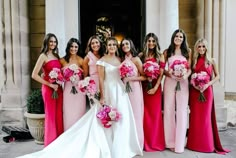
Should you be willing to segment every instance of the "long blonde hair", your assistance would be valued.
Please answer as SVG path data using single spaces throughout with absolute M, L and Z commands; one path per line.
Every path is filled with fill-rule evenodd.
M 206 49 L 204 56 L 205 54 L 205 65 L 206 67 L 210 65 L 212 62 L 212 61 L 209 55 L 208 50 L 209 50 L 208 47 L 208 43 L 206 39 L 202 38 L 201 38 L 197 40 L 194 46 L 193 62 L 193 68 L 197 67 L 196 66 L 197 61 L 199 57 L 198 46 L 201 42 L 205 47 Z

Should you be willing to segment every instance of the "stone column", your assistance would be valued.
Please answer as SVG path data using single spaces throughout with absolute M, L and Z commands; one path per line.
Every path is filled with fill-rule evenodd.
M 26 0 L 17 1 L 13 0 L 4 0 L 2 10 L 3 8 L 4 16 L 2 20 L 4 23 L 4 27 L 1 27 L 3 35 L 3 45 L 5 57 L 5 63 L 6 80 L 1 91 L 1 95 L 2 105 L 0 111 L 0 121 L 5 125 L 8 121 L 12 124 L 22 125 L 26 124 L 23 118 L 23 114 L 26 101 L 26 97 L 29 91 L 30 80 L 29 71 L 29 52 L 28 35 L 29 31 L 28 24 L 28 12 L 27 14 L 28 6 L 28 1 Z
M 1 95 L 1 91 L 4 85 L 4 83 L 6 79 L 5 75 L 5 71 L 4 66 L 5 68 L 5 64 L 4 53 L 5 55 L 4 48 L 5 46 L 4 45 L 2 35 L 0 35 L 0 79 L 1 77 L 0 84 L 0 97 Z M 0 23 L 1 21 L 0 26 L 0 32 L 3 33 L 4 28 L 3 21 L 4 17 L 3 14 L 4 16 L 3 12 L 4 14 L 3 8 L 4 10 L 2 0 L 0 3 Z M 0 101 L 0 109 L 1 107 L 1 99 Z
M 46 2 L 45 0 L 46 14 L 46 33 L 50 33 L 49 32 L 53 33 L 57 36 L 59 43 L 59 48 L 60 56 L 64 56 L 65 54 L 65 48 L 68 40 L 72 37 L 78 38 L 79 32 L 79 3 L 81 3 L 77 0 L 70 0 L 69 2 L 66 0 L 47 0 Z
M 222 45 L 223 39 L 224 41 L 224 36 L 222 28 L 220 26 L 223 21 L 224 13 L 221 11 L 224 10 L 224 5 L 222 6 L 223 1 L 221 0 L 212 0 L 204 1 L 198 0 L 197 5 L 198 3 L 197 9 L 198 7 L 197 16 L 198 23 L 197 32 L 197 38 L 205 38 L 208 42 L 208 53 L 209 51 L 211 57 L 215 58 L 217 66 L 219 67 L 219 70 L 223 70 L 224 64 L 224 57 L 222 60 L 221 57 L 225 55 L 223 54 L 226 52 L 222 52 L 224 44 Z M 224 87 L 221 85 L 222 81 L 221 79 L 220 82 L 218 82 L 213 85 L 214 93 L 215 105 L 217 121 L 218 126 L 219 130 L 225 130 L 227 127 L 227 108 L 224 104 Z
M 208 41 L 208 45 L 209 49 L 208 47 L 211 57 L 212 55 L 212 39 L 213 41 L 212 36 L 212 15 L 213 17 L 212 12 L 212 0 L 203 1 L 205 2 L 204 12 L 205 14 L 204 20 L 205 18 L 204 22 L 205 26 L 204 24 L 204 35 L 206 39 Z
M 197 3 L 197 15 L 196 13 L 197 17 L 196 15 L 197 25 L 197 32 L 196 30 L 197 34 L 197 38 L 201 38 L 206 36 L 203 35 L 205 35 L 205 31 L 204 28 L 205 30 L 204 23 L 204 12 L 205 8 L 204 1 L 200 0 L 197 0 L 196 5 Z
M 179 28 L 179 23 L 178 4 L 178 0 L 164 0 L 166 1 L 160 0 L 150 0 L 146 1 L 146 33 L 152 32 L 156 34 L 158 36 L 160 44 L 162 51 L 168 47 L 170 43 L 171 40 L 171 36 L 174 31 Z
M 158 37 L 160 33 L 160 1 L 158 0 L 149 0 L 147 1 L 146 2 L 146 18 L 145 16 L 146 22 L 146 32 L 145 36 L 148 33 L 152 32 L 156 34 Z
M 225 63 L 226 57 L 225 59 L 226 53 L 226 45 L 225 41 L 226 41 L 225 29 L 226 17 L 225 19 L 226 13 L 225 7 L 226 8 L 225 0 L 220 0 L 220 6 L 219 11 L 220 13 L 219 18 L 220 16 L 219 29 L 219 37 L 220 35 L 219 44 L 219 66 L 220 78 L 221 84 L 224 88 L 225 84 L 225 70 L 224 72 L 226 61 Z
M 171 42 L 171 37 L 174 31 L 179 28 L 179 9 L 178 0 L 160 0 L 160 43 L 162 50 L 167 49 Z

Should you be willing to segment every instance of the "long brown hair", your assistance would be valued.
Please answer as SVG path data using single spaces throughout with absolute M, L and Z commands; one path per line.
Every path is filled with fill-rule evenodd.
M 60 58 L 59 55 L 58 44 L 58 40 L 55 34 L 51 33 L 50 33 L 46 34 L 46 35 L 43 41 L 43 45 L 42 45 L 40 53 L 44 53 L 46 56 L 48 51 L 49 51 L 49 46 L 48 48 L 50 40 L 53 36 L 56 40 L 56 46 L 52 51 L 53 55 L 59 59 Z

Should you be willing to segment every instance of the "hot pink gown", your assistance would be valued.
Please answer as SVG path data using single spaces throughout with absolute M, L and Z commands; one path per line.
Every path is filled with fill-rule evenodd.
M 139 142 L 142 149 L 143 147 L 144 141 L 143 124 L 144 107 L 143 98 L 143 93 L 142 86 L 140 81 L 131 81 L 129 82 L 132 89 L 132 92 L 128 93 L 132 108 L 136 125 Z M 126 57 L 125 61 L 124 62 L 130 63 L 134 70 L 134 76 L 138 76 L 139 75 L 138 70 L 136 66 L 130 59 L 131 58 Z
M 62 112 L 63 98 L 62 89 L 60 86 L 58 89 L 58 97 L 57 99 L 53 99 L 52 97 L 53 89 L 45 85 L 42 85 L 42 94 L 44 102 L 45 112 L 45 122 L 44 141 L 44 146 L 46 146 L 50 144 L 53 141 L 61 134 L 62 134 L 64 130 L 63 127 L 63 110 Z M 59 60 L 51 60 L 46 63 L 43 66 L 44 79 L 48 81 L 49 79 L 49 75 L 50 71 L 54 68 L 61 68 L 61 64 L 60 64 Z
M 86 110 L 86 98 L 84 94 L 78 89 L 78 85 L 74 87 L 76 88 L 78 93 L 75 94 L 71 93 L 72 85 L 73 85 L 70 81 L 66 81 L 64 85 L 63 96 L 64 97 L 63 104 L 63 116 L 64 126 L 64 130 L 67 130 L 77 121 L 85 114 Z M 66 65 L 68 66 L 63 67 L 63 71 L 64 70 L 70 65 Z
M 158 89 L 154 95 L 149 95 L 147 92 L 147 81 L 146 81 L 144 82 L 143 83 L 143 87 L 144 107 L 144 122 L 143 126 L 144 130 L 144 150 L 147 151 L 161 151 L 165 149 L 164 130 L 163 120 L 162 113 L 162 95 L 161 84 Z M 152 87 L 154 87 L 157 81 L 156 79 L 152 81 Z M 156 58 L 150 58 L 152 59 L 147 59 L 156 62 Z
M 201 103 L 198 99 L 200 92 L 193 87 L 191 85 L 190 90 L 190 100 L 189 104 L 190 108 L 190 116 L 189 129 L 187 143 L 187 147 L 188 149 L 197 151 L 202 152 L 214 152 L 214 151 L 221 154 L 224 154 L 229 151 L 224 149 L 223 150 L 220 140 L 217 127 L 216 120 L 214 102 L 213 91 L 212 86 L 210 86 L 204 91 L 204 95 L 206 99 L 206 101 Z M 196 67 L 193 71 L 199 73 L 197 72 L 203 71 L 207 72 L 208 75 L 212 77 L 213 70 L 212 65 L 210 65 L 206 67 L 205 64 L 205 59 L 204 57 L 200 57 L 197 62 Z

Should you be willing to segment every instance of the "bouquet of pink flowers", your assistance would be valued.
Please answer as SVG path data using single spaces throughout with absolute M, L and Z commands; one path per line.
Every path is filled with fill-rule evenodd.
M 119 69 L 121 78 L 127 77 L 131 77 L 134 76 L 134 70 L 132 66 L 128 63 L 127 62 L 123 62 L 120 66 Z M 127 82 L 126 85 L 126 90 L 125 90 L 127 93 L 132 92 L 132 89 L 129 82 Z
M 75 94 L 78 93 L 75 87 L 80 79 L 81 79 L 83 71 L 81 71 L 83 70 L 79 68 L 78 65 L 74 64 L 71 64 L 70 66 L 63 71 L 64 78 L 66 81 L 70 81 L 72 84 L 72 86 L 71 93 Z
M 170 67 L 170 74 L 171 72 L 174 76 L 179 77 L 181 77 L 185 75 L 187 73 L 187 69 L 189 68 L 188 62 L 187 61 L 175 60 Z M 175 88 L 176 91 L 180 91 L 181 89 L 180 85 L 180 81 L 177 81 L 177 84 Z
M 203 102 L 207 100 L 206 99 L 203 92 L 201 92 L 201 88 L 202 89 L 204 88 L 204 84 L 205 86 L 210 80 L 210 76 L 204 71 L 202 71 L 198 73 L 194 73 L 192 74 L 190 83 L 195 86 L 199 88 L 200 90 L 200 91 L 199 101 Z
M 94 105 L 94 101 L 93 98 L 97 98 L 94 96 L 97 94 L 97 90 L 96 85 L 94 80 L 89 77 L 87 77 L 83 80 L 79 81 L 79 82 L 78 86 L 80 91 L 84 94 L 87 95 L 92 105 L 93 103 Z
M 105 128 L 110 128 L 112 125 L 112 123 L 117 121 L 120 120 L 121 116 L 121 115 L 117 110 L 116 108 L 112 108 L 112 107 L 107 105 L 103 105 L 103 106 L 97 114 L 98 115 L 96 115 L 98 119 L 100 119 L 101 122 Z
M 50 71 L 49 75 L 50 79 L 49 80 L 50 83 L 56 83 L 60 85 L 62 85 L 62 84 L 64 81 L 62 73 L 60 69 L 58 68 L 54 68 Z M 52 96 L 53 100 L 54 99 L 58 98 L 58 94 L 57 91 L 54 90 Z
M 145 74 L 148 78 L 148 83 L 147 88 L 148 90 L 152 88 L 152 80 L 158 78 L 158 77 L 160 73 L 160 65 L 158 63 L 150 61 L 148 61 L 143 64 L 143 69 Z

